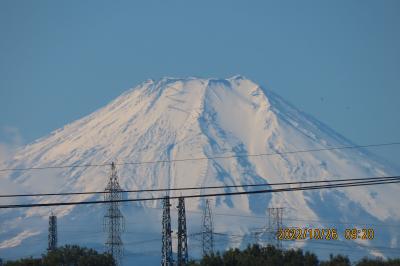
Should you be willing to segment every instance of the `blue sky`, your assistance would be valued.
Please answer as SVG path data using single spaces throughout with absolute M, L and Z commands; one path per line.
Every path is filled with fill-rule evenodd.
M 172 1 L 93 1 L 39 1 L 1 0 L 0 8 L 0 144 L 13 146 L 32 141 L 103 106 L 125 90 L 149 78 L 172 76 L 228 77 L 237 74 L 241 74 L 275 91 L 301 109 L 314 116 L 356 143 L 363 144 L 400 141 L 400 133 L 400 1 L 395 0 L 371 1 L 340 0 L 334 1 Z M 400 166 L 400 146 L 372 150 Z

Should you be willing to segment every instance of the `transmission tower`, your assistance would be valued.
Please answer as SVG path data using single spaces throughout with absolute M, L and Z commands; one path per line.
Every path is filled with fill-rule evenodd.
M 188 256 L 187 235 L 186 219 L 185 208 L 185 202 L 183 197 L 178 198 L 178 230 L 177 234 L 178 238 L 178 249 L 177 262 L 177 266 L 186 266 L 188 263 Z
M 57 218 L 52 212 L 49 217 L 48 237 L 48 251 L 55 251 L 57 248 Z
M 269 242 L 270 244 L 274 244 L 277 248 L 281 249 L 282 247 L 282 239 L 281 241 L 278 237 L 279 228 L 280 230 L 282 227 L 283 221 L 282 223 L 283 217 L 283 209 L 285 208 L 280 207 L 278 208 L 268 208 L 268 222 Z
M 104 230 L 107 234 L 106 242 L 105 243 L 107 251 L 114 259 L 117 266 L 122 264 L 121 260 L 123 255 L 123 243 L 121 238 L 121 234 L 124 230 L 124 218 L 120 209 L 120 202 L 115 202 L 122 199 L 122 190 L 119 184 L 116 169 L 114 162 L 111 165 L 111 173 L 110 178 L 104 192 L 104 201 L 111 201 L 106 204 L 106 212 L 104 216 Z
M 171 205 L 169 200 L 169 196 L 165 196 L 163 200 L 163 207 L 162 228 L 162 258 L 161 265 L 164 266 L 173 266 L 172 245 L 172 239 L 171 235 L 172 231 L 171 228 L 170 207 Z
M 213 229 L 212 211 L 211 210 L 210 203 L 210 199 L 206 199 L 204 208 L 203 212 L 202 227 L 202 240 L 203 256 L 208 255 L 210 255 L 214 253 Z

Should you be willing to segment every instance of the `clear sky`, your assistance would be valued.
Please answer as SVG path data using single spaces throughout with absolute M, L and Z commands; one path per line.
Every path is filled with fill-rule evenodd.
M 149 78 L 172 76 L 228 77 L 237 74 L 241 74 L 275 91 L 301 109 L 322 121 L 357 144 L 364 144 L 400 141 L 400 1 L 396 0 L 319 0 L 235 1 L 209 0 L 128 1 L 74 0 L 56 1 L 0 0 L 0 147 L 18 145 L 32 141 L 103 106 L 127 89 Z M 400 166 L 400 146 L 373 150 Z

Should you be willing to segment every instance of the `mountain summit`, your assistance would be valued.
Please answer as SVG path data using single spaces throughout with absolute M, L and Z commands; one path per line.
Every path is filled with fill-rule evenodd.
M 170 188 L 205 186 L 287 182 L 339 178 L 358 178 L 390 175 L 394 171 L 365 150 L 353 149 L 290 153 L 284 152 L 355 145 L 327 126 L 299 110 L 274 93 L 241 76 L 235 76 L 227 79 L 177 78 L 164 78 L 157 81 L 149 80 L 126 92 L 106 106 L 20 149 L 11 161 L 4 165 L 9 168 L 17 168 L 62 165 L 95 165 L 113 161 L 120 163 L 133 163 L 117 167 L 122 189 Z M 400 211 L 398 204 L 400 189 L 399 185 L 387 185 L 312 191 L 286 192 L 263 195 L 246 195 L 214 198 L 213 203 L 215 230 L 222 233 L 239 232 L 243 235 L 251 235 L 254 228 L 262 228 L 269 207 L 285 207 L 284 224 L 305 227 L 327 228 L 347 226 L 351 228 L 400 221 Z M 1 211 L 0 254 L 25 255 L 27 245 L 36 247 L 31 249 L 32 255 L 40 254 L 46 247 L 47 214 L 52 211 L 59 215 L 60 243 L 80 243 L 97 248 L 101 247 L 105 237 L 101 234 L 102 224 L 102 206 L 69 206 L 50 209 L 25 209 Z M 12 172 L 7 176 L 1 175 L 2 182 L 19 188 L 21 192 L 57 192 L 100 191 L 105 188 L 110 170 L 104 167 L 78 167 L 40 171 Z M 135 246 L 136 241 L 159 237 L 161 227 L 159 201 L 133 204 L 124 204 L 123 209 L 129 233 L 124 235 L 127 262 L 138 260 L 141 255 L 159 257 L 161 241 L 149 242 L 143 246 Z M 387 250 L 368 248 L 368 246 L 391 245 L 398 243 L 400 235 L 396 227 L 374 227 L 376 239 L 374 243 L 348 241 L 347 244 L 366 253 L 387 255 Z M 199 223 L 203 201 L 191 198 L 187 203 L 189 232 L 200 231 Z M 76 195 L 34 199 L 41 202 L 99 200 L 101 195 Z M 247 238 L 227 239 L 219 248 L 246 243 Z M 135 198 L 166 195 L 164 193 L 129 193 L 128 198 Z M 8 195 L 9 189 L 3 187 L 0 192 Z M 230 188 L 216 192 L 243 190 Z M 258 154 L 271 154 L 263 156 L 242 156 Z M 172 196 L 182 192 L 171 192 Z

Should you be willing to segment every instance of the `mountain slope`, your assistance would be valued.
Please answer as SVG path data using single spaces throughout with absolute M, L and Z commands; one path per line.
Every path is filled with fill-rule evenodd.
M 298 110 L 274 93 L 241 76 L 236 76 L 228 79 L 164 78 L 158 81 L 149 80 L 126 92 L 103 108 L 58 130 L 20 149 L 12 160 L 4 166 L 18 168 L 32 166 L 87 164 L 100 164 L 106 162 L 148 162 L 234 155 L 269 153 L 352 145 L 353 144 L 320 122 Z M 121 186 L 126 189 L 245 184 L 285 182 L 339 177 L 348 178 L 382 176 L 395 173 L 392 169 L 364 150 L 336 150 L 306 153 L 281 154 L 270 156 L 241 157 L 166 163 L 148 163 L 118 167 Z M 256 217 L 265 215 L 268 207 L 280 206 L 285 207 L 285 223 L 304 226 L 325 227 L 334 225 L 295 221 L 300 220 L 315 221 L 324 220 L 348 222 L 348 226 L 354 226 L 353 222 L 365 224 L 396 223 L 400 222 L 400 210 L 397 205 L 400 189 L 398 185 L 381 186 L 307 192 L 284 193 L 216 198 L 213 202 L 216 213 L 240 214 L 254 216 L 254 219 L 219 215 L 215 217 L 216 231 L 250 234 L 254 228 L 262 226 L 265 221 Z M 8 187 L 17 187 L 22 192 L 59 192 L 104 190 L 110 169 L 102 167 L 54 169 L 43 171 L 14 172 L 0 178 L 1 182 L 8 185 L 1 188 L 1 193 L 9 193 Z M 37 254 L 44 250 L 46 235 L 46 217 L 51 209 L 34 209 L 1 211 L 0 254 L 15 256 L 25 253 L 24 247 L 33 246 L 31 254 Z M 148 202 L 135 204 L 124 204 L 123 209 L 130 233 L 124 236 L 127 253 L 126 260 L 135 260 L 142 256 L 159 257 L 160 241 L 148 243 L 148 249 L 138 248 L 132 239 L 143 240 L 160 237 L 160 202 Z M 71 206 L 52 209 L 59 217 L 60 239 L 62 243 L 78 242 L 100 248 L 103 242 L 101 206 Z M 373 243 L 359 242 L 365 245 L 375 245 L 396 246 L 400 236 L 395 227 L 376 227 L 376 239 Z M 199 231 L 199 215 L 203 202 L 194 199 L 187 202 L 190 233 Z M 97 199 L 102 196 L 81 195 L 38 199 L 42 202 L 65 201 L 75 201 Z M 129 198 L 165 195 L 160 193 L 129 194 Z M 239 241 L 230 239 L 230 243 L 238 245 L 245 242 L 244 238 Z M 387 250 L 373 250 L 374 254 L 389 254 Z M 357 247 L 355 243 L 345 243 Z M 363 248 L 362 252 L 372 252 Z

